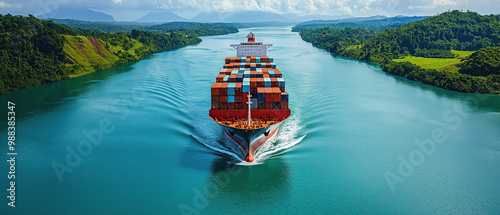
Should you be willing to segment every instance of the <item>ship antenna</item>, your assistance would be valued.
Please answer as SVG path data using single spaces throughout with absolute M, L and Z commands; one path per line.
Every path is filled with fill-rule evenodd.
M 247 103 L 248 105 L 248 125 L 251 126 L 251 103 L 252 105 L 251 99 L 252 95 L 250 94 L 247 95 L 248 99 Z

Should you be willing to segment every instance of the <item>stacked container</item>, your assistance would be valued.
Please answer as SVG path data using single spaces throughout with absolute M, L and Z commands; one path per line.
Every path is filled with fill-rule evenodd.
M 277 69 L 272 57 L 265 56 L 261 57 L 248 57 L 227 57 L 223 66 L 216 78 L 216 83 L 213 84 L 211 90 L 212 103 L 211 108 L 214 110 L 243 110 L 248 109 L 248 95 L 251 95 L 250 101 L 252 102 L 251 109 L 288 109 L 288 93 L 285 92 L 285 81 L 282 77 L 282 73 Z

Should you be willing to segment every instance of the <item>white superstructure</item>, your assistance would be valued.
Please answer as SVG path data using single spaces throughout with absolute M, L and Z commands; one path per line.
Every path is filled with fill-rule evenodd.
M 230 46 L 235 48 L 237 51 L 237 57 L 245 57 L 248 55 L 257 57 L 266 56 L 267 56 L 267 49 L 273 45 L 271 44 L 265 44 L 264 45 L 262 41 L 255 41 L 255 39 L 254 35 L 251 31 L 247 36 L 248 39 L 247 42 L 240 42 L 240 44 L 231 44 Z

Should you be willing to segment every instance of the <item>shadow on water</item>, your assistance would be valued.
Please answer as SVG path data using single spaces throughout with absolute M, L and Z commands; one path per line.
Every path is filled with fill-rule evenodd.
M 55 109 L 60 105 L 68 103 L 71 99 L 76 98 L 83 94 L 92 90 L 91 86 L 118 74 L 127 72 L 133 70 L 133 65 L 137 62 L 132 62 L 77 77 L 56 82 L 44 84 L 34 87 L 21 89 L 12 91 L 7 94 L 0 96 L 0 104 L 5 104 L 9 101 L 16 103 L 16 120 L 21 120 L 42 112 L 47 112 Z M 6 119 L 0 119 L 1 129 L 6 128 Z
M 215 190 L 218 189 L 217 194 L 209 204 L 215 208 L 226 208 L 227 204 L 232 205 L 232 209 L 241 211 L 226 211 L 230 213 L 237 213 L 243 211 L 250 211 L 254 213 L 264 210 L 270 210 L 269 203 L 279 207 L 286 202 L 290 193 L 290 187 L 291 183 L 290 168 L 283 157 L 279 156 L 268 160 L 264 163 L 259 165 L 244 166 L 228 163 L 226 159 L 220 158 L 213 160 L 211 167 L 211 175 L 208 179 L 205 187 L 211 187 Z M 248 206 L 251 202 L 251 207 Z
M 458 92 L 454 91 L 448 90 L 420 82 L 407 79 L 407 78 L 389 73 L 383 71 L 380 65 L 376 63 L 368 62 L 352 58 L 341 56 L 333 53 L 329 53 L 332 57 L 347 60 L 354 61 L 368 65 L 369 67 L 373 68 L 373 71 L 383 74 L 387 77 L 389 77 L 396 81 L 397 83 L 418 88 L 425 92 L 431 93 L 436 96 L 440 98 L 446 98 L 454 100 L 460 101 L 469 106 L 469 108 L 485 111 L 500 112 L 500 95 L 484 94 L 478 94 Z M 315 47 L 317 48 L 326 51 L 320 47 Z
M 427 84 L 422 83 L 417 81 L 410 80 L 406 78 L 385 72 L 381 68 L 374 71 L 380 72 L 387 76 L 392 78 L 398 83 L 419 88 L 420 89 L 425 92 L 428 92 L 440 98 L 446 98 L 459 101 L 469 106 L 469 108 L 476 109 L 484 111 L 500 112 L 500 96 L 491 94 L 479 94 L 458 92 L 454 91 L 448 90 Z

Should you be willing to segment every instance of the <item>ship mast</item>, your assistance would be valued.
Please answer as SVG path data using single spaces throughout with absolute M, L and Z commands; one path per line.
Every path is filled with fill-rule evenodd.
M 248 97 L 248 101 L 246 102 L 248 105 L 248 125 L 251 126 L 251 103 L 252 105 L 251 99 L 252 95 L 250 94 L 248 94 L 247 97 Z

